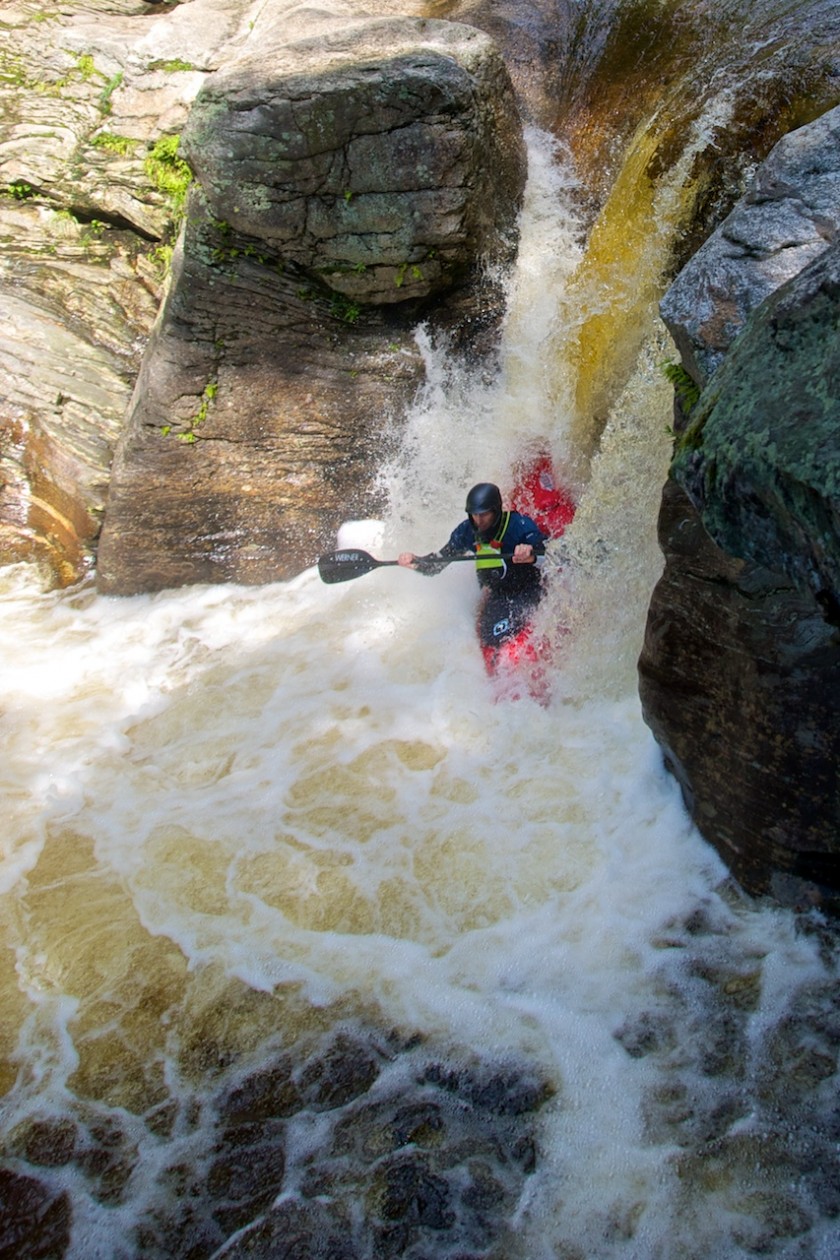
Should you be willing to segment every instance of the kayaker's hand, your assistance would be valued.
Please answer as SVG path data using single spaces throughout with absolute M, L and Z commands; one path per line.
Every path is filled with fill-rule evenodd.
M 523 544 L 516 545 L 512 557 L 513 563 L 519 564 L 526 563 L 534 563 L 536 558 L 533 547 L 529 544 Z
M 403 567 L 411 568 L 415 568 L 418 557 L 413 553 L 405 552 L 398 555 L 398 564 Z

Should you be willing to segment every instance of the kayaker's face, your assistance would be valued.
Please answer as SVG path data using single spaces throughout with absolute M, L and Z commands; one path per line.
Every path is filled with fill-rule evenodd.
M 478 512 L 480 513 L 471 514 L 470 518 L 475 529 L 482 533 L 491 528 L 494 523 L 496 514 L 492 511 Z

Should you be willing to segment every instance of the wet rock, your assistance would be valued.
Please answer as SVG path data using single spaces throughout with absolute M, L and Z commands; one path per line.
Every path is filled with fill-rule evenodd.
M 88 1179 L 92 1196 L 102 1204 L 115 1205 L 123 1201 L 137 1160 L 138 1149 L 115 1116 L 102 1114 L 93 1118 L 87 1127 L 87 1133 L 80 1136 L 74 1159 L 75 1163 Z
M 272 1260 L 280 1256 L 285 1260 L 361 1260 L 361 1253 L 357 1252 L 352 1241 L 352 1227 L 349 1219 L 335 1214 L 320 1204 L 286 1201 L 276 1207 L 261 1220 L 245 1231 L 220 1252 L 220 1260 Z
M 790 1192 L 789 1187 L 800 1171 L 804 1153 L 786 1142 L 784 1137 L 766 1131 L 756 1130 L 737 1134 L 709 1143 L 695 1152 L 678 1156 L 676 1167 L 681 1180 L 702 1189 L 708 1210 L 716 1210 L 721 1219 L 721 1227 L 733 1243 L 757 1254 L 768 1253 L 781 1240 L 799 1236 L 813 1225 L 813 1217 Z
M 674 1031 L 669 1017 L 652 1011 L 644 1011 L 636 1018 L 625 1023 L 614 1033 L 615 1038 L 632 1058 L 642 1058 L 651 1053 L 658 1052 L 674 1044 Z
M 264 1121 L 227 1127 L 219 1135 L 207 1179 L 207 1191 L 213 1203 L 213 1216 L 227 1236 L 250 1222 L 269 1206 L 281 1189 L 285 1170 L 284 1127 L 277 1122 Z
M 432 1172 L 427 1160 L 418 1155 L 400 1155 L 384 1161 L 377 1168 L 372 1187 L 370 1200 L 372 1215 L 387 1221 L 403 1221 L 407 1224 L 421 1226 L 436 1230 L 446 1229 L 454 1223 L 455 1217 L 449 1205 L 450 1193 L 446 1181 Z
M 0 415 L 0 562 L 32 561 L 57 585 L 71 584 L 91 569 L 105 503 L 110 466 L 142 352 L 160 303 L 162 274 L 151 255 L 173 221 L 173 205 L 145 170 L 150 148 L 163 132 L 180 130 L 203 73 L 188 84 L 183 70 L 158 74 L 156 99 L 145 112 L 134 107 L 131 119 L 121 109 L 128 97 L 138 102 L 154 47 L 176 65 L 174 44 L 167 41 L 168 21 L 153 32 L 154 10 L 140 1 L 103 5 L 90 0 L 63 14 L 22 3 L 3 6 L 4 74 L 0 94 L 4 141 L 0 162 L 0 324 L 0 373 L 4 381 Z M 214 0 L 192 0 L 190 11 L 195 14 L 206 54 L 213 46 L 214 22 L 205 20 Z
M 373 1084 L 379 1073 L 380 1067 L 377 1056 L 365 1045 L 349 1035 L 339 1033 L 323 1053 L 308 1062 L 296 1080 L 304 1103 L 316 1110 L 332 1109 L 342 1106 L 354 1098 L 366 1092 Z
M 70 1241 L 71 1211 L 69 1193 L 57 1192 L 35 1178 L 18 1174 L 6 1168 L 0 1168 L 0 1257 L 25 1257 L 29 1260 L 59 1260 L 67 1251 Z
M 678 444 L 671 470 L 701 514 L 703 524 L 717 544 L 734 556 L 785 574 L 816 597 L 828 619 L 840 625 L 840 548 L 836 541 L 840 519 L 840 416 L 837 403 L 840 367 L 835 335 L 840 305 L 840 241 L 774 294 L 752 318 L 748 328 L 692 414 L 690 430 Z
M 678 1078 L 664 1081 L 652 1089 L 645 1098 L 642 1109 L 647 1135 L 651 1142 L 691 1147 L 714 1141 L 725 1135 L 732 1126 L 749 1114 L 750 1106 L 740 1092 L 721 1090 L 719 1081 L 712 1092 L 707 1092 Z
M 68 1117 L 37 1118 L 18 1126 L 11 1134 L 8 1141 L 7 1150 L 35 1165 L 43 1167 L 60 1167 L 72 1161 L 77 1142 L 78 1132 L 76 1124 Z
M 135 343 L 151 329 L 157 303 L 137 280 L 137 253 L 122 232 L 96 236 L 76 222 L 59 219 L 57 213 L 39 214 L 29 205 L 7 208 L 0 205 L 0 229 L 13 235 L 0 245 L 0 366 L 4 383 L 0 413 L 0 562 L 32 560 L 67 585 L 92 567 L 92 546 L 99 532 L 107 491 L 108 472 L 139 361 Z M 31 257 L 40 246 L 45 252 L 41 260 Z
M 744 887 L 794 906 L 835 908 L 840 880 L 836 725 L 832 717 L 840 684 L 840 549 L 837 545 L 839 512 L 840 420 L 837 410 L 836 320 L 840 298 L 840 248 L 831 242 L 836 233 L 840 112 L 836 110 L 786 139 L 757 175 L 754 191 L 679 279 L 663 305 L 691 372 L 704 381 L 740 328 L 742 333 L 688 418 L 677 444 L 672 475 L 663 495 L 659 532 L 667 566 L 653 597 L 639 672 L 643 707 L 701 831 L 715 845 Z M 740 302 L 738 319 L 701 371 L 704 337 L 680 315 L 681 340 L 674 313 L 709 287 L 714 276 L 723 276 Z M 738 238 L 722 273 L 716 270 L 722 248 Z M 795 278 L 782 285 L 790 270 L 816 256 Z
M 221 1100 L 221 1114 L 230 1121 L 239 1122 L 267 1120 L 290 1115 L 299 1110 L 303 1104 L 300 1091 L 292 1079 L 294 1062 L 291 1056 L 281 1056 L 275 1060 L 249 1074 L 244 1080 Z
M 209 1213 L 205 1203 L 184 1201 L 171 1210 L 165 1208 L 148 1210 L 136 1227 L 131 1230 L 131 1243 L 146 1260 L 205 1260 L 216 1253 L 226 1240 L 227 1235 Z
M 456 1068 L 443 1064 L 433 1064 L 424 1072 L 422 1080 L 432 1083 L 453 1094 L 464 1094 L 472 1105 L 495 1112 L 500 1115 L 519 1115 L 538 1110 L 551 1094 L 551 1088 L 545 1080 L 537 1076 L 530 1077 L 518 1070 L 502 1070 L 485 1075 L 481 1068 Z
M 354 1157 L 371 1162 L 382 1156 L 408 1145 L 420 1149 L 436 1147 L 444 1141 L 447 1135 L 446 1119 L 442 1107 L 436 1100 L 428 1098 L 411 1101 L 399 1096 L 394 1100 L 363 1101 L 337 1122 L 334 1134 L 334 1150 L 336 1155 Z M 309 1179 L 318 1171 L 313 1169 L 308 1175 Z M 306 1193 L 318 1193 L 317 1189 L 309 1189 Z
M 212 1256 L 355 1260 L 425 1260 L 497 1260 L 511 1251 L 512 1217 L 528 1176 L 537 1166 L 536 1115 L 553 1090 L 529 1063 L 491 1061 L 453 1051 L 432 1055 L 421 1038 L 342 1024 L 290 1046 L 268 1041 L 247 1062 L 219 1065 L 218 1046 L 208 1056 L 215 1070 L 161 1108 L 164 1120 L 150 1131 L 147 1117 L 130 1120 L 118 1111 L 76 1104 L 73 1115 L 34 1115 L 14 1128 L 3 1153 L 34 1168 L 70 1170 L 73 1191 L 86 1211 L 121 1205 L 121 1244 L 152 1260 L 208 1260 Z M 3 1199 L 8 1237 L 31 1240 L 32 1256 L 60 1256 L 69 1230 L 69 1197 L 56 1194 L 47 1181 L 4 1171 L 11 1194 Z M 141 1142 L 152 1141 L 155 1171 L 134 1178 Z

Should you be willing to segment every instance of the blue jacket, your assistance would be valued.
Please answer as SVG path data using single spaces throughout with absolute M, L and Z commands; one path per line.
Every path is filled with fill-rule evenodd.
M 514 564 L 510 559 L 502 561 L 498 567 L 487 568 L 477 567 L 477 576 L 480 584 L 512 599 L 538 599 L 541 592 L 541 577 L 538 564 Z M 546 537 L 531 518 L 517 512 L 502 513 L 500 530 L 506 515 L 508 519 L 507 527 L 504 531 L 499 550 L 505 553 L 512 552 L 518 544 L 530 544 L 537 555 L 543 555 Z M 449 556 L 474 551 L 479 540 L 471 521 L 467 517 L 452 533 L 448 541 L 437 554 L 443 559 Z

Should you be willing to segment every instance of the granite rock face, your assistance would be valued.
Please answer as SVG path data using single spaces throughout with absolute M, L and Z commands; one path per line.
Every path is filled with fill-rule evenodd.
M 492 356 L 502 294 L 480 263 L 509 255 L 524 160 L 519 125 L 501 58 L 485 35 L 455 23 L 402 23 L 418 9 L 412 0 L 382 0 L 373 22 L 354 0 L 329 0 L 316 10 L 287 0 L 89 0 L 48 10 L 24 0 L 3 5 L 0 184 L 0 563 L 35 561 L 49 584 L 69 585 L 94 568 L 106 504 L 112 517 L 106 560 L 130 534 L 142 572 L 105 576 L 107 589 L 127 591 L 200 580 L 259 581 L 296 571 L 314 556 L 341 517 L 376 510 L 370 471 L 424 371 L 409 328 L 421 318 L 445 332 L 456 350 Z M 239 218 L 234 206 L 208 206 L 197 189 L 185 234 L 187 255 L 197 241 L 198 255 L 167 271 L 183 208 L 184 155 L 175 147 L 203 85 L 210 99 L 228 68 L 245 94 L 284 62 L 286 79 L 298 63 L 313 85 L 319 48 L 328 51 L 341 114 L 353 119 L 353 136 L 338 137 L 329 176 L 310 201 L 302 239 Z M 134 466 L 140 480 L 132 498 L 124 479 L 110 492 L 111 466 L 128 416 L 137 422 L 119 452 L 118 473 L 148 437 L 157 441 Z M 224 431 L 197 482 L 197 420 L 224 411 Z M 219 196 L 225 181 L 218 146 L 198 144 L 197 165 L 214 158 L 207 186 Z M 260 143 L 272 145 L 277 102 L 270 94 L 255 112 L 270 124 Z M 314 162 L 292 161 L 303 178 L 316 172 L 318 137 L 309 132 Z M 352 65 L 368 38 L 368 68 L 354 80 Z M 209 541 L 191 566 L 189 552 L 205 526 Z M 212 484 L 201 518 L 198 485 Z M 260 499 L 259 479 L 280 489 Z M 143 520 L 135 532 L 130 519 L 140 503 Z M 276 518 L 285 522 L 281 536 L 265 526 Z M 181 530 L 171 563 L 163 557 Z M 147 509 L 160 488 L 159 512 Z M 352 180 L 339 167 L 350 158 Z M 241 401 L 241 426 L 231 423 Z M 180 491 L 170 477 L 184 473 Z
M 756 311 L 746 331 L 701 399 L 675 455 L 671 470 L 700 511 L 706 528 L 720 546 L 744 559 L 788 574 L 802 589 L 813 594 L 830 623 L 840 627 L 840 341 L 840 239 Z
M 840 909 L 840 731 L 836 720 L 840 685 L 840 245 L 823 241 L 798 253 L 812 261 L 745 317 L 745 326 L 680 428 L 660 518 L 660 541 L 667 562 L 653 595 L 639 668 L 643 711 L 680 783 L 694 819 L 748 892 L 771 894 L 786 903 Z M 726 279 L 715 271 L 716 244 L 706 259 L 698 256 L 693 273 Z M 819 146 L 811 151 L 811 172 L 829 166 L 836 156 Z M 835 145 L 835 118 L 814 125 L 829 150 Z M 753 257 L 745 255 L 742 294 L 750 291 Z M 798 200 L 792 185 L 787 199 Z
M 490 354 L 504 304 L 487 264 L 511 261 L 515 247 L 513 230 L 527 171 L 521 129 L 503 64 L 491 41 L 469 27 L 410 19 L 351 23 L 321 40 L 271 44 L 270 34 L 204 85 L 182 143 L 197 175 L 169 294 L 147 350 L 112 471 L 109 502 L 98 555 L 97 583 L 104 593 L 127 594 L 196 582 L 264 582 L 293 576 L 334 545 L 335 530 L 343 520 L 378 515 L 375 472 L 424 373 L 412 329 L 422 316 L 432 329 L 443 326 L 465 354 Z
M 773 896 L 783 904 L 840 910 L 840 869 L 837 767 L 840 749 L 836 715 L 840 694 L 840 639 L 814 598 L 782 573 L 733 557 L 713 542 L 691 500 L 672 478 L 664 490 L 658 531 L 667 564 L 651 600 L 639 670 L 643 715 L 663 750 L 666 764 L 680 783 L 686 804 L 700 832 L 718 851 L 737 880 L 751 894 Z
M 840 231 L 840 107 L 828 111 L 814 122 L 789 133 L 775 147 L 756 173 L 750 190 L 677 277 L 660 304 L 661 315 L 679 350 L 682 364 L 702 388 L 721 364 L 752 310 L 828 248 Z

